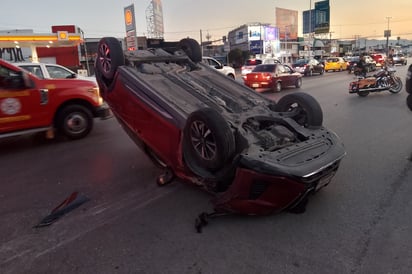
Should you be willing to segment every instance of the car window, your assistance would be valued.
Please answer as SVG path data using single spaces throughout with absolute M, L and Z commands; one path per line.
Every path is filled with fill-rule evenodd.
M 15 89 L 24 88 L 24 81 L 22 76 L 21 78 L 21 71 L 17 72 L 6 67 L 2 66 L 0 66 L 0 88 L 3 89 Z
M 278 60 L 274 59 L 265 59 L 264 61 L 263 59 L 263 64 L 273 64 L 280 63 Z
M 266 64 L 264 65 L 259 65 L 255 67 L 252 71 L 253 72 L 274 72 L 275 70 L 276 65 L 272 64 Z
M 63 68 L 54 66 L 47 66 L 46 64 L 46 68 L 49 73 L 51 78 L 65 79 L 66 78 L 72 78 L 73 72 Z
M 298 59 L 300 60 L 296 60 L 295 64 L 298 65 L 303 65 L 307 63 L 309 61 L 304 59 Z
M 247 66 L 253 66 L 257 65 L 262 64 L 262 60 L 256 59 L 250 59 L 246 61 L 245 64 Z
M 291 73 L 292 71 L 290 67 L 286 66 L 282 66 L 284 69 L 284 73 Z
M 19 66 L 22 68 L 30 72 L 40 78 L 44 79 L 44 76 L 42 71 L 40 67 L 41 66 L 35 65 L 22 65 L 24 66 Z
M 287 71 L 285 66 L 279 64 L 277 67 L 277 72 L 280 73 L 285 73 L 289 71 Z
M 311 60 L 310 60 L 309 64 L 314 65 L 318 65 L 319 63 L 317 60 L 313 59 Z

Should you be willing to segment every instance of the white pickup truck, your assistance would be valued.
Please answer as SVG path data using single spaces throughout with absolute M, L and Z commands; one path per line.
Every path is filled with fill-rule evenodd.
M 57 64 L 35 63 L 15 63 L 13 64 L 24 69 L 32 73 L 38 77 L 42 79 L 69 79 L 74 78 L 92 81 L 96 83 L 95 77 L 90 77 L 82 76 L 78 74 L 63 66 Z
M 202 57 L 202 62 L 210 66 L 229 77 L 235 79 L 235 71 L 233 67 L 227 66 L 224 65 L 214 58 L 210 57 L 204 57 L 206 56 Z

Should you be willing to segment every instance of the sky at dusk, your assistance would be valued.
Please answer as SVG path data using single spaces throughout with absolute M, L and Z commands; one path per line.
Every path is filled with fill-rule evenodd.
M 99 38 L 105 36 L 125 37 L 125 31 L 123 11 L 124 7 L 134 4 L 136 20 L 137 35 L 141 36 L 147 34 L 146 11 L 151 0 L 73 0 L 69 1 L 43 0 L 34 1 L 29 0 L 2 1 L 0 5 L 0 30 L 23 29 L 33 29 L 35 33 L 46 33 L 51 32 L 51 25 L 76 25 L 83 29 L 86 38 Z M 315 0 L 188 0 L 162 0 L 163 7 L 164 35 L 165 40 L 178 40 L 184 37 L 190 37 L 199 40 L 202 29 L 203 41 L 208 33 L 211 40 L 219 39 L 233 29 L 245 24 L 254 22 L 267 23 L 275 25 L 275 7 L 299 11 L 299 35 L 302 35 L 302 12 L 314 6 Z M 383 39 L 384 30 L 388 28 L 388 22 L 392 33 L 391 40 L 399 36 L 403 39 L 412 39 L 412 0 L 377 1 L 373 0 L 330 0 L 330 8 L 331 12 L 330 27 L 332 38 L 341 39 L 352 39 L 356 36 L 379 39 Z

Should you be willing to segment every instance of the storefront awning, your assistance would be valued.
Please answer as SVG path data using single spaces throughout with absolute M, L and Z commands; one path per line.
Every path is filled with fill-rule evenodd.
M 72 47 L 81 44 L 83 40 L 80 34 L 74 33 L 69 33 L 66 31 L 58 31 L 57 33 L 43 34 L 36 34 L 32 33 L 22 34 L 18 34 L 0 33 L 0 48 L 31 47 Z

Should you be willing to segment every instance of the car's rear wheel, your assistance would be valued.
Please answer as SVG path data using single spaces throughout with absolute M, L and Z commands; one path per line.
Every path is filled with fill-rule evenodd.
M 301 78 L 297 78 L 295 83 L 295 87 L 298 88 L 300 88 L 302 85 L 302 79 Z
M 202 170 L 212 171 L 216 171 L 226 166 L 233 156 L 235 149 L 235 142 L 233 134 L 226 120 L 215 110 L 211 108 L 204 108 L 193 112 L 188 118 L 183 133 L 183 153 L 186 163 L 192 171 L 198 174 L 202 174 Z
M 193 62 L 197 63 L 202 61 L 202 55 L 201 48 L 199 44 L 196 40 L 190 38 L 186 38 L 179 41 L 179 48 L 183 50 L 186 54 Z
M 282 89 L 282 85 L 280 81 L 276 82 L 274 90 L 276 92 L 280 92 Z
M 286 95 L 279 100 L 276 105 L 276 110 L 279 112 L 284 112 L 284 115 L 292 118 L 299 124 L 305 127 L 310 128 L 318 128 L 322 126 L 323 120 L 323 113 L 321 107 L 317 101 L 310 95 L 306 93 L 295 93 Z
M 112 81 L 115 74 L 119 66 L 125 65 L 125 60 L 122 48 L 119 42 L 116 38 L 110 37 L 103 37 L 98 44 L 97 57 L 95 65 L 97 70 L 99 71 L 100 75 L 110 82 Z
M 62 109 L 59 113 L 57 119 L 57 124 L 56 126 L 60 132 L 66 136 L 71 139 L 80 139 L 88 135 L 92 129 L 93 125 L 93 118 L 92 114 L 89 109 L 81 105 L 69 105 Z

